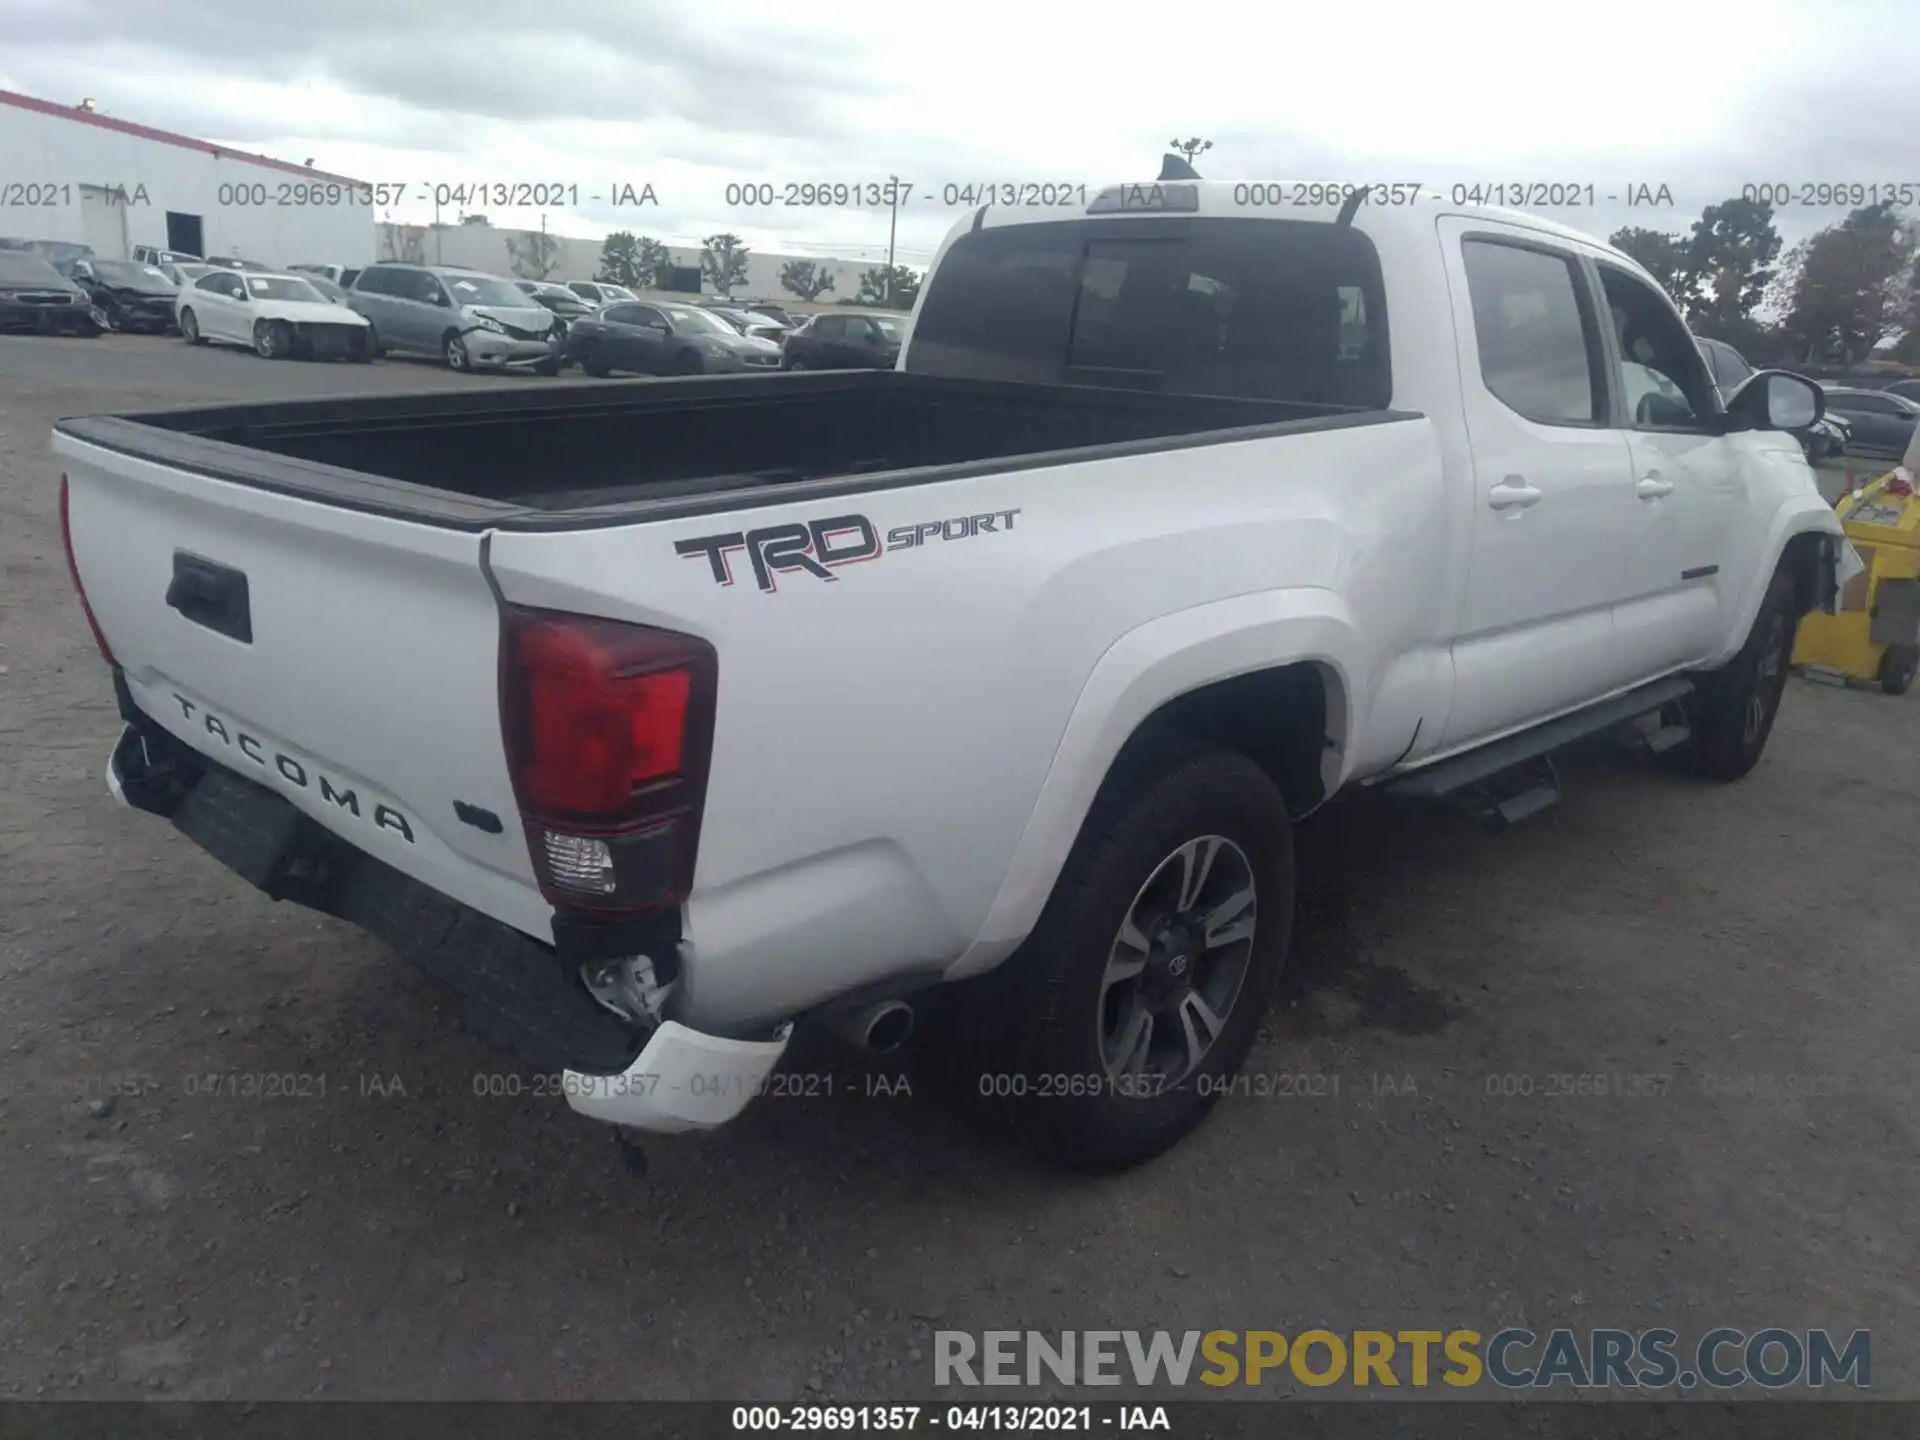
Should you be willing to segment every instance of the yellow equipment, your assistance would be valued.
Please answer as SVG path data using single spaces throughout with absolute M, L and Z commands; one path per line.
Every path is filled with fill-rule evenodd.
M 1792 663 L 1815 673 L 1878 684 L 1887 694 L 1901 695 L 1910 688 L 1920 667 L 1920 496 L 1901 471 L 1890 471 L 1858 491 L 1843 493 L 1836 504 L 1845 532 L 1866 566 L 1842 588 L 1837 615 L 1816 611 L 1802 619 Z

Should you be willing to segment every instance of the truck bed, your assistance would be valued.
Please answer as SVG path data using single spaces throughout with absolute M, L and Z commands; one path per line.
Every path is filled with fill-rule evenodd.
M 872 370 L 579 384 L 217 406 L 61 421 L 61 432 L 124 454 L 278 492 L 459 529 L 544 529 L 701 513 L 741 503 L 741 491 L 844 493 L 955 478 L 987 469 L 1011 469 L 1399 418 L 1393 412 L 1264 400 L 1069 386 L 1035 386 Z

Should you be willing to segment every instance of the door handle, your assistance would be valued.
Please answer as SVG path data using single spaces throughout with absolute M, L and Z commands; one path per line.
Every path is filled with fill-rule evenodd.
M 1658 471 L 1651 471 L 1636 484 L 1636 493 L 1639 498 L 1651 500 L 1661 498 L 1672 493 L 1675 487 L 1673 483 L 1661 477 Z
M 1543 492 L 1529 484 L 1520 475 L 1509 475 L 1488 490 L 1488 502 L 1490 507 L 1500 511 L 1514 510 L 1527 508 L 1544 498 Z

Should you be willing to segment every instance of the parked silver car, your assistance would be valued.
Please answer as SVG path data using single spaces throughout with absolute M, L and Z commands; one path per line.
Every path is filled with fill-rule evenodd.
M 454 370 L 525 364 L 543 375 L 557 372 L 562 331 L 553 314 L 505 278 L 461 267 L 379 263 L 361 270 L 347 294 L 349 305 L 370 322 L 374 330 L 374 353 L 403 352 L 437 357 Z
M 633 301 L 638 298 L 631 289 L 614 283 L 601 281 L 565 281 L 568 289 L 595 306 L 599 306 L 620 301 Z

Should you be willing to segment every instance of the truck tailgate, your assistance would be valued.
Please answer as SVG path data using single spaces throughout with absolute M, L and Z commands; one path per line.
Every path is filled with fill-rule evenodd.
M 89 603 L 138 708 L 196 750 L 285 796 L 335 834 L 433 888 L 529 934 L 549 936 L 551 911 L 535 886 L 503 747 L 498 696 L 499 614 L 482 563 L 482 536 L 328 506 L 134 458 L 55 432 L 53 449 L 65 465 L 74 560 Z

